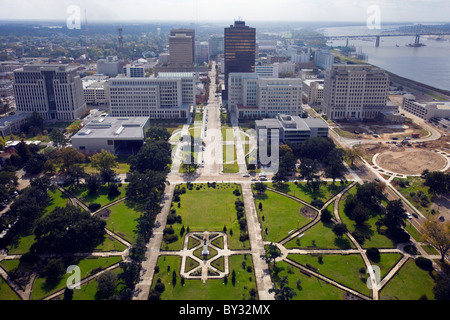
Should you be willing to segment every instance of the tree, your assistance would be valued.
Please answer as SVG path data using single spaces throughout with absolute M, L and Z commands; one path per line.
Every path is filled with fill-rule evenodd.
M 32 154 L 28 145 L 23 141 L 21 141 L 17 146 L 16 151 L 17 149 L 17 154 L 19 155 L 23 165 L 27 163 L 32 156 Z
M 78 152 L 75 148 L 71 147 L 67 147 L 57 151 L 56 156 L 58 160 L 61 164 L 61 170 L 62 172 L 66 172 L 71 166 L 77 163 L 84 163 L 85 161 L 85 157 L 82 153 Z
M 100 188 L 102 184 L 102 182 L 99 174 L 87 174 L 85 177 L 85 181 L 87 185 L 89 192 L 89 194 L 96 194 L 97 192 Z
M 41 154 L 37 154 L 33 155 L 30 160 L 26 163 L 24 167 L 24 171 L 28 174 L 37 174 L 41 173 L 44 169 L 44 166 L 47 161 L 47 157 L 45 155 Z
M 388 228 L 391 232 L 405 227 L 407 218 L 406 211 L 403 206 L 402 200 L 392 200 L 394 201 L 389 201 L 386 207 L 386 211 L 384 216 L 381 220 L 382 224 Z
M 267 188 L 267 185 L 262 182 L 258 182 L 256 183 L 255 184 L 255 190 L 259 193 L 261 194 L 265 192 Z
M 325 169 L 325 173 L 326 177 L 333 179 L 333 184 L 335 184 L 335 180 L 338 178 L 342 180 L 345 180 L 345 176 L 348 172 L 348 170 L 343 161 L 343 155 L 344 151 L 341 149 L 333 149 L 335 150 L 331 151 L 327 159 L 328 164 L 327 165 Z
M 332 230 L 335 234 L 337 237 L 342 238 L 343 235 L 347 232 L 348 232 L 347 226 L 343 223 L 339 223 L 334 225 Z
M 68 143 L 69 141 L 61 131 L 57 129 L 53 129 L 49 135 L 50 140 L 55 144 L 57 148 L 60 147 L 65 147 Z
M 117 157 L 108 151 L 104 150 L 103 149 L 100 153 L 94 154 L 94 155 L 90 157 L 91 166 L 99 171 L 108 170 L 113 169 L 111 168 L 117 167 L 117 160 L 116 162 Z
M 311 188 L 311 182 L 316 179 L 316 178 L 320 180 L 320 178 L 317 173 L 319 172 L 319 164 L 317 160 L 313 160 L 308 158 L 301 159 L 301 163 L 299 167 L 300 173 L 300 178 L 307 181 L 307 185 Z
M 49 214 L 39 220 L 34 231 L 36 241 L 32 246 L 31 250 L 40 253 L 65 253 L 88 252 L 94 248 L 104 240 L 106 222 L 72 205 L 69 205 L 64 208 L 57 207 Z
M 272 181 L 277 184 L 280 185 L 285 182 L 288 181 L 287 172 L 283 169 L 280 168 L 277 173 L 273 176 Z
M 97 294 L 103 299 L 107 299 L 113 295 L 116 289 L 117 285 L 117 278 L 116 274 L 111 271 L 106 271 L 99 276 L 97 280 Z
M 75 184 L 78 186 L 80 185 L 81 181 L 85 176 L 86 175 L 84 167 L 78 164 L 73 164 L 75 165 L 70 166 L 67 171 L 66 173 L 67 175 L 67 179 L 65 180 L 65 184 L 71 185 Z
M 436 284 L 434 288 L 433 287 L 433 291 L 437 300 L 450 300 L 450 275 L 446 275 L 441 277 L 436 281 Z
M 171 162 L 171 148 L 168 142 L 159 140 L 148 142 L 142 147 L 136 156 L 131 156 L 129 160 L 131 167 L 130 167 L 132 171 L 138 171 L 142 173 L 148 170 L 159 171 L 168 171 L 168 166 Z
M 160 140 L 167 141 L 170 139 L 171 135 L 169 131 L 165 128 L 159 127 L 152 127 L 147 131 L 146 136 L 149 140 Z
M 7 142 L 5 138 L 4 137 L 0 137 L 0 151 L 1 151 L 5 150 L 6 144 Z
M 448 187 L 446 175 L 444 172 L 436 171 L 438 172 L 429 172 L 426 176 L 424 184 L 425 186 L 429 187 L 429 193 L 433 194 L 434 196 L 439 195 L 446 194 L 448 190 Z
M 345 151 L 345 156 L 350 163 L 351 163 L 350 165 L 353 169 L 354 165 L 354 161 L 360 157 L 362 157 L 363 153 L 362 153 L 361 149 L 353 147 L 354 148 L 346 148 Z
M 441 255 L 441 261 L 444 262 L 445 256 L 450 248 L 450 222 L 442 223 L 436 218 L 430 218 L 423 223 L 423 234 L 422 236 L 423 240 L 429 243 L 438 249 Z
M 65 272 L 64 263 L 62 259 L 61 258 L 57 258 L 55 259 L 50 259 L 46 261 L 46 262 L 40 270 L 39 272 L 40 276 L 45 277 L 49 283 L 53 284 L 57 282 Z
M 276 282 L 279 286 L 272 289 L 269 289 L 269 293 L 275 293 L 275 296 L 276 300 L 291 300 L 296 296 L 296 292 L 291 288 L 288 285 L 288 277 L 286 276 Z
M 266 246 L 264 255 L 261 255 L 261 258 L 268 264 L 269 268 L 269 270 L 272 270 L 274 267 L 275 269 L 276 259 L 281 256 L 281 253 L 277 246 L 272 243 L 270 245 Z M 270 263 L 271 264 L 272 262 L 273 266 L 271 267 Z

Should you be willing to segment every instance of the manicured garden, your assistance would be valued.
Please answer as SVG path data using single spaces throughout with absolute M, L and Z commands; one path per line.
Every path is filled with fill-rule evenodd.
M 200 280 L 184 279 L 184 285 L 180 276 L 181 258 L 174 256 L 159 256 L 157 267 L 158 272 L 155 272 L 152 284 L 152 290 L 162 290 L 160 297 L 163 300 L 247 300 L 251 298 L 257 298 L 255 278 L 253 271 L 251 255 L 234 255 L 229 258 L 230 264 L 230 275 L 225 279 L 208 279 L 205 284 Z M 173 282 L 174 277 L 177 280 Z M 232 276 L 234 271 L 235 277 Z
M 236 191 L 241 195 L 241 189 L 239 185 L 233 184 L 212 184 L 198 184 L 177 186 L 178 191 L 183 189 L 186 192 L 174 197 L 171 210 L 173 216 L 179 216 L 176 223 L 170 224 L 169 228 L 173 228 L 173 236 L 171 241 L 162 243 L 162 250 L 181 250 L 184 242 L 184 232 L 188 233 L 188 227 L 190 232 L 202 232 L 207 231 L 212 232 L 216 231 L 223 232 L 225 226 L 228 236 L 228 246 L 232 249 L 240 249 L 249 248 L 249 240 L 240 241 L 240 234 L 241 226 L 236 211 L 236 201 L 242 200 L 242 196 L 237 196 Z

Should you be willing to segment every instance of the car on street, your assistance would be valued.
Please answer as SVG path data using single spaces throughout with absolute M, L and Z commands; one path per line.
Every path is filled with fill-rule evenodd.
M 244 176 L 242 177 L 250 177 L 250 174 L 246 173 L 242 175 Z
M 412 215 L 410 213 L 406 213 L 407 218 L 411 220 L 412 219 Z
M 257 178 L 253 178 L 252 177 L 251 181 L 255 182 L 259 180 Z

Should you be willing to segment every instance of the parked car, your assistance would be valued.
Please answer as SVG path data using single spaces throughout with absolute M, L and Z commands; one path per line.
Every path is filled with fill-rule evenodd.
M 249 173 L 245 173 L 244 175 L 243 173 L 243 177 L 250 177 L 250 174 Z

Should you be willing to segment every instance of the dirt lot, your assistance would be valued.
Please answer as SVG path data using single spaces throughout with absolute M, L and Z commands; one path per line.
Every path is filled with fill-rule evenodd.
M 337 124 L 339 129 L 341 129 L 340 134 L 347 138 L 375 140 L 380 139 L 391 139 L 396 136 L 400 140 L 410 137 L 414 134 L 419 134 L 420 138 L 427 136 L 429 133 L 420 126 L 414 123 L 394 124 L 388 124 L 376 122 L 339 122 Z
M 381 154 L 377 157 L 376 164 L 384 169 L 395 173 L 406 174 L 421 174 L 426 169 L 433 171 L 439 171 L 445 168 L 447 164 L 447 159 L 442 155 L 435 152 L 415 149 L 410 149 L 402 151 L 388 151 Z

